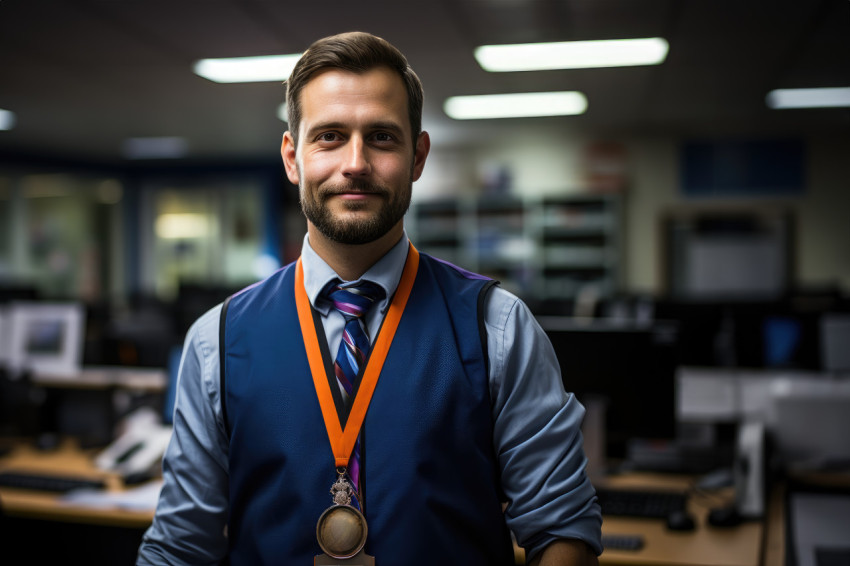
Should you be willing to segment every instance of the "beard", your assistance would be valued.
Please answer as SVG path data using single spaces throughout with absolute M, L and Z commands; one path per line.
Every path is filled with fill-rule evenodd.
M 299 192 L 299 200 L 304 215 L 319 231 L 325 237 L 340 244 L 357 245 L 371 243 L 388 233 L 404 216 L 410 206 L 412 191 L 412 178 L 406 185 L 395 192 L 386 187 L 362 181 L 356 181 L 343 185 L 322 185 L 311 191 L 305 189 L 302 183 Z M 366 218 L 343 218 L 334 216 L 327 204 L 328 199 L 337 194 L 358 191 L 367 192 L 378 196 L 383 201 L 379 211 Z M 355 212 L 363 209 L 365 205 L 357 201 L 343 203 L 347 211 Z

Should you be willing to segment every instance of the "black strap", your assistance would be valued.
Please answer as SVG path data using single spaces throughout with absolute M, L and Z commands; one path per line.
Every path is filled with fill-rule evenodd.
M 220 316 L 219 339 L 220 365 L 220 399 L 222 415 L 228 439 L 230 436 L 230 423 L 227 415 L 226 402 L 226 391 L 225 362 L 226 358 L 225 347 L 225 339 L 226 317 L 228 309 L 232 296 L 228 296 L 223 302 Z
M 356 390 L 352 394 L 347 405 L 343 400 L 339 387 L 339 383 L 336 378 L 334 370 L 334 364 L 325 335 L 324 326 L 321 319 L 321 314 L 311 307 L 312 315 L 316 334 L 322 357 L 324 367 L 341 426 L 344 428 L 348 417 Z
M 492 288 L 500 283 L 496 280 L 491 280 L 482 288 L 478 295 L 477 306 L 479 333 L 484 359 L 486 373 L 489 379 L 489 357 L 485 319 L 485 304 L 486 298 Z

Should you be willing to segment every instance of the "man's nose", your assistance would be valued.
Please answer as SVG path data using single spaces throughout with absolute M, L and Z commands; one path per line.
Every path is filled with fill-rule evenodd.
M 367 175 L 371 171 L 366 145 L 362 137 L 356 135 L 351 137 L 347 146 L 345 159 L 343 165 L 343 174 L 348 177 L 355 177 Z

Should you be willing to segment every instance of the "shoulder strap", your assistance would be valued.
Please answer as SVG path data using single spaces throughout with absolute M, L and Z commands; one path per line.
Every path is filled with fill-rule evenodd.
M 226 317 L 228 308 L 233 295 L 226 297 L 223 303 L 220 315 L 219 338 L 220 370 L 220 388 L 219 393 L 221 406 L 222 416 L 228 438 L 230 437 L 230 423 L 227 415 L 226 402 L 226 367 L 225 363 L 226 357 L 225 346 L 226 342 L 225 339 Z
M 484 358 L 485 368 L 489 377 L 489 357 L 485 317 L 486 312 L 485 305 L 486 297 L 492 288 L 500 283 L 496 280 L 491 280 L 482 287 L 478 295 L 477 306 L 479 333 Z

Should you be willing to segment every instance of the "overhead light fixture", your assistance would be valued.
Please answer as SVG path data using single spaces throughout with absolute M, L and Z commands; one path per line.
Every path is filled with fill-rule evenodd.
M 188 152 L 188 143 L 183 137 L 137 137 L 126 139 L 123 144 L 123 153 L 126 158 L 131 159 L 171 159 L 184 157 Z
M 767 106 L 773 109 L 816 108 L 850 107 L 850 87 L 843 88 L 812 88 L 790 89 L 777 89 L 769 92 L 766 97 Z
M 0 109 L 0 130 L 10 130 L 14 127 L 16 120 L 16 116 L 14 112 L 8 110 Z
M 556 116 L 575 115 L 585 113 L 587 106 L 587 99 L 581 92 L 573 91 L 562 91 L 560 92 L 547 92 L 466 96 L 457 96 L 446 99 L 443 107 L 446 114 L 456 120 L 505 118 Z
M 283 81 L 287 79 L 302 54 L 290 54 L 288 55 L 278 55 L 243 57 L 204 59 L 197 61 L 193 67 L 193 71 L 200 76 L 217 83 L 237 83 L 275 81 Z
M 662 63 L 665 59 L 669 49 L 669 43 L 663 38 L 651 38 L 579 41 L 480 46 L 475 49 L 474 56 L 483 69 L 490 72 L 504 72 L 567 69 L 654 65 Z

